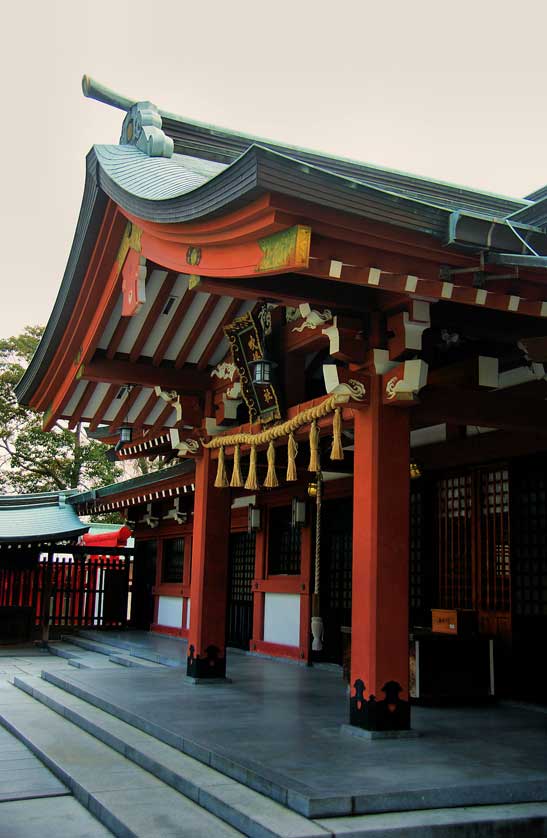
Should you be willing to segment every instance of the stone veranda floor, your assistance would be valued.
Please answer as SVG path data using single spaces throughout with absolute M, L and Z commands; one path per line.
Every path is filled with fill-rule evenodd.
M 367 741 L 342 734 L 341 725 L 347 721 L 348 697 L 338 672 L 283 663 L 228 651 L 228 675 L 234 682 L 212 686 L 189 684 L 182 669 L 153 670 L 129 669 L 114 672 L 69 670 L 62 675 L 70 684 L 130 713 L 141 720 L 214 754 L 220 770 L 226 769 L 243 782 L 254 779 L 284 790 L 290 800 L 312 801 L 313 815 L 364 812 L 547 800 L 547 714 L 525 707 L 500 705 L 434 708 L 413 707 L 412 726 L 421 735 L 416 739 Z M 132 632 L 109 633 L 85 632 L 85 636 L 117 644 L 136 653 L 183 663 L 186 655 L 185 644 L 177 639 Z

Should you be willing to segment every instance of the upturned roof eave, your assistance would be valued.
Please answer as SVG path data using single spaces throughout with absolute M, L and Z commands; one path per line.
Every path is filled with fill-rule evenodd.
M 192 474 L 195 470 L 195 464 L 193 460 L 188 459 L 173 466 L 157 470 L 140 476 L 85 492 L 72 495 L 68 500 L 72 506 L 77 506 L 107 497 L 134 491 L 140 488 L 144 489 L 150 486 L 163 483 L 174 478 Z
M 74 238 L 60 289 L 43 337 L 25 373 L 15 389 L 20 404 L 29 405 L 41 379 L 45 374 L 71 317 L 90 254 L 95 242 L 108 198 L 114 201 L 123 211 L 148 221 L 159 223 L 177 223 L 211 217 L 235 208 L 265 192 L 274 191 L 350 213 L 379 220 L 396 227 L 422 232 L 447 242 L 453 210 L 364 183 L 310 164 L 274 150 L 255 144 L 238 157 L 233 163 L 201 185 L 179 196 L 161 200 L 142 199 L 122 189 L 102 167 L 93 148 L 87 156 L 87 171 L 83 198 Z M 505 226 L 505 219 L 476 213 L 459 212 L 457 217 L 467 219 L 470 224 L 489 222 Z M 547 235 L 538 229 L 536 234 L 544 239 L 547 253 Z M 451 242 L 456 248 L 467 244 L 459 240 Z M 470 245 L 477 247 L 477 241 L 471 238 Z

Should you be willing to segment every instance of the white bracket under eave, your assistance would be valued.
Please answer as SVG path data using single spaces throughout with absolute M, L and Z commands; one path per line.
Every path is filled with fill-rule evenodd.
M 174 501 L 173 507 L 163 516 L 163 520 L 173 520 L 177 524 L 181 525 L 187 522 L 187 513 L 181 512 L 179 506 L 180 499 L 177 497 Z
M 408 402 L 416 401 L 419 391 L 427 384 L 428 370 L 428 364 L 424 361 L 420 359 L 412 359 L 404 362 L 383 376 L 384 403 Z
M 301 303 L 299 307 L 300 314 L 304 321 L 300 325 L 293 327 L 292 332 L 303 332 L 305 329 L 314 330 L 334 318 L 330 309 L 325 309 L 321 312 L 317 310 L 312 309 L 310 305 L 306 303 Z
M 139 523 L 143 523 L 148 525 L 149 527 L 154 528 L 158 526 L 159 522 L 159 518 L 152 515 L 152 504 L 148 503 L 146 508 L 146 512 L 143 517 L 139 521 Z
M 200 444 L 198 440 L 191 438 L 187 438 L 181 441 L 179 431 L 175 428 L 171 428 L 169 431 L 169 436 L 172 449 L 178 451 L 177 456 L 182 457 L 197 454 L 200 448 Z
M 369 394 L 367 390 L 368 376 L 362 376 L 357 373 L 350 373 L 346 368 L 340 367 L 334 364 L 323 364 L 323 375 L 326 392 L 330 395 L 335 395 L 339 397 L 339 404 L 347 402 L 351 399 L 360 402 L 367 401 Z
M 179 423 L 182 421 L 182 408 L 180 395 L 175 391 L 164 391 L 160 386 L 155 386 L 154 391 L 155 395 L 163 400 L 173 408 L 176 412 L 176 422 Z
M 387 321 L 387 328 L 393 335 L 389 340 L 389 354 L 391 359 L 396 359 L 408 352 L 421 351 L 423 332 L 431 326 L 430 313 L 430 302 L 422 300 L 414 299 L 409 301 L 405 310 L 389 317 Z
M 374 371 L 377 375 L 383 375 L 396 368 L 399 364 L 399 362 L 390 360 L 388 349 L 375 348 L 371 350 L 372 358 L 372 364 Z

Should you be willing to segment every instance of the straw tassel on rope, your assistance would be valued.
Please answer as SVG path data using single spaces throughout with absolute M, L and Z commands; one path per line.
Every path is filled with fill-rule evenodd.
M 257 454 L 256 445 L 252 445 L 250 451 L 249 471 L 245 485 L 245 489 L 255 491 L 259 489 L 259 486 L 257 478 Z
M 286 478 L 288 482 L 297 480 L 297 472 L 295 460 L 298 452 L 298 446 L 293 435 L 292 431 L 289 436 L 287 447 L 287 452 L 288 460 Z
M 279 484 L 276 473 L 275 466 L 275 447 L 273 441 L 270 441 L 267 451 L 267 458 L 268 468 L 266 478 L 264 484 L 264 488 L 276 488 Z
M 320 470 L 319 451 L 319 428 L 316 419 L 314 418 L 311 424 L 309 435 L 310 455 L 310 459 L 308 467 L 308 471 L 313 472 L 317 472 Z
M 234 449 L 234 459 L 232 476 L 230 486 L 236 488 L 243 487 L 243 479 L 241 470 L 241 466 L 240 447 L 237 443 Z
M 216 479 L 214 485 L 217 488 L 223 488 L 228 487 L 229 483 L 227 477 L 225 463 L 225 456 L 224 447 L 221 447 L 219 450 Z
M 342 419 L 340 407 L 336 407 L 333 419 L 333 438 L 330 459 L 333 460 L 343 460 L 344 458 L 342 443 Z

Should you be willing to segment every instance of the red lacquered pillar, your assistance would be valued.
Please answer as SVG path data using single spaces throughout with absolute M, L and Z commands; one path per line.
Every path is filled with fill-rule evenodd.
M 350 724 L 373 731 L 404 730 L 410 728 L 409 682 L 408 598 L 409 552 L 409 413 L 406 408 L 383 405 L 380 377 L 372 377 L 370 407 L 355 412 L 353 559 Z
M 226 616 L 230 524 L 230 490 L 226 488 L 221 489 L 213 487 L 217 464 L 212 459 L 210 449 L 204 449 L 202 456 L 196 462 L 193 536 L 192 543 L 192 571 L 190 593 L 191 606 L 188 648 L 187 675 L 196 678 L 223 678 L 226 674 L 225 643 L 226 639 Z

